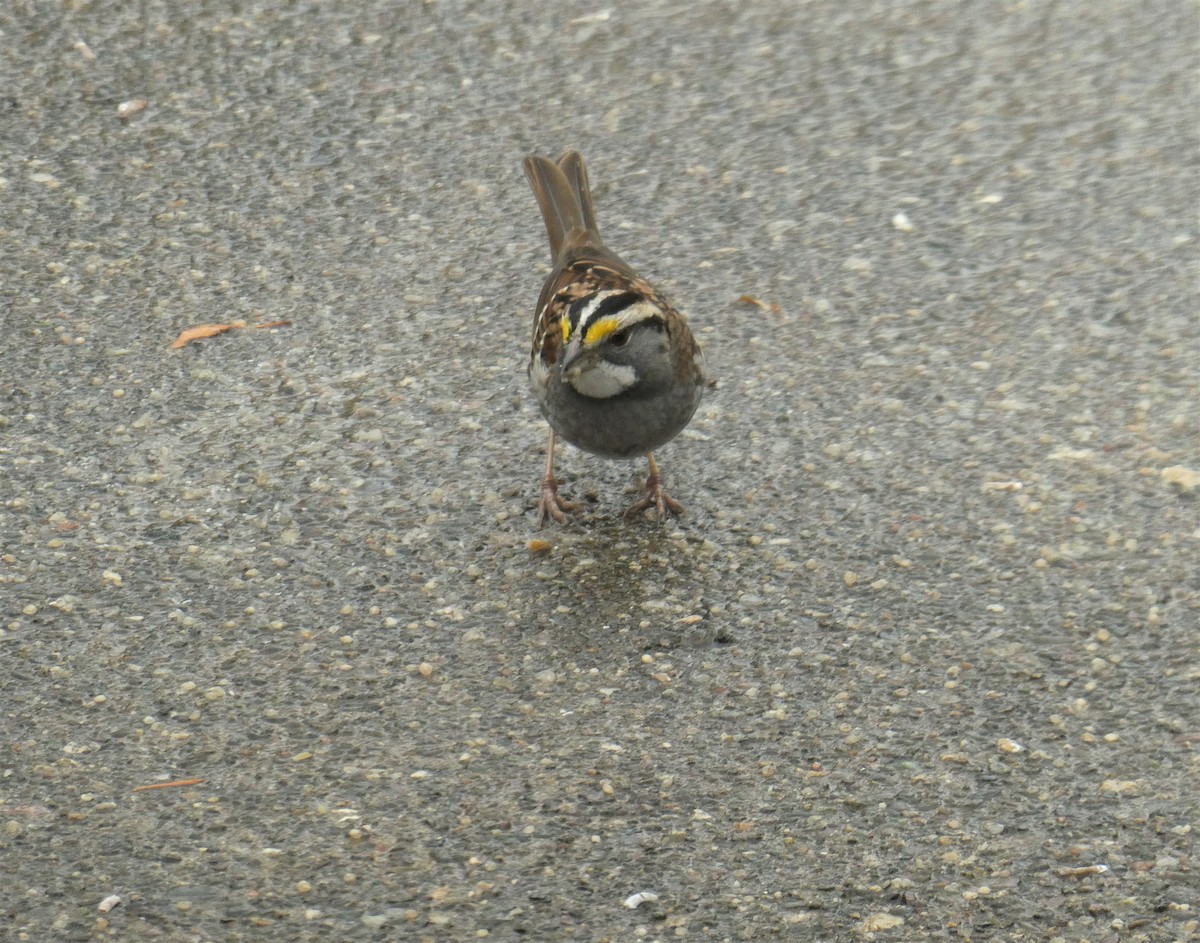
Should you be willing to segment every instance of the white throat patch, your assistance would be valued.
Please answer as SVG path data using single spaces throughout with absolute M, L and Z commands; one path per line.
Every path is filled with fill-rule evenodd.
M 614 396 L 630 388 L 636 382 L 636 372 L 632 366 L 615 364 L 601 359 L 582 367 L 578 366 L 571 367 L 566 373 L 567 380 L 578 393 L 591 398 L 606 399 Z

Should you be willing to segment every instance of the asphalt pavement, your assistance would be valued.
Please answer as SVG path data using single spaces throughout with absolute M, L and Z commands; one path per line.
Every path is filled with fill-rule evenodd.
M 1172 0 L 1030 2 L 566 2 L 144 3 L 15 1 L 0 12 L 0 939 L 13 941 L 825 941 L 829 940 L 1181 941 L 1200 931 L 1196 833 L 1200 826 L 1200 207 L 1197 6 Z M 533 305 L 549 262 L 543 230 L 519 160 L 572 146 L 586 154 L 607 241 L 687 312 L 716 380 L 689 429 L 657 456 L 685 515 L 665 523 L 620 517 L 644 468 L 561 448 L 562 494 L 586 505 L 570 524 L 539 528 L 533 518 L 546 434 L 524 377 Z

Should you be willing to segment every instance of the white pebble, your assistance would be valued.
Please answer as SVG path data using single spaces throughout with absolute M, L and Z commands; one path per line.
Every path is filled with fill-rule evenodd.
M 635 909 L 643 903 L 655 903 L 660 899 L 656 893 L 649 891 L 643 891 L 631 895 L 624 900 L 623 905 L 629 909 Z
M 148 105 L 148 100 L 138 98 L 121 102 L 117 108 L 118 117 L 122 120 L 127 120 L 145 109 Z

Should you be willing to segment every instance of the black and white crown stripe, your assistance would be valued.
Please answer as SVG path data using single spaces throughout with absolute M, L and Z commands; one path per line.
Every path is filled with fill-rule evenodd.
M 592 324 L 604 317 L 614 315 L 636 303 L 641 298 L 637 293 L 625 290 L 610 290 L 596 292 L 578 299 L 569 306 L 567 313 L 569 325 L 569 336 L 574 337 L 579 332 L 585 333 Z

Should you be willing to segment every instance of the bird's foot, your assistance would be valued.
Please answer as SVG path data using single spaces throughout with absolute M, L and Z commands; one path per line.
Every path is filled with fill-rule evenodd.
M 537 507 L 538 524 L 544 524 L 547 519 L 551 517 L 558 523 L 565 523 L 567 519 L 564 512 L 573 512 L 580 507 L 579 503 L 567 501 L 559 495 L 557 483 L 552 475 L 545 475 L 541 481 L 541 494 Z
M 656 471 L 650 473 L 640 490 L 641 497 L 624 514 L 627 519 L 635 517 L 647 509 L 654 507 L 658 520 L 663 520 L 670 515 L 681 515 L 684 511 L 684 507 L 678 502 L 667 495 L 663 489 L 661 476 Z

